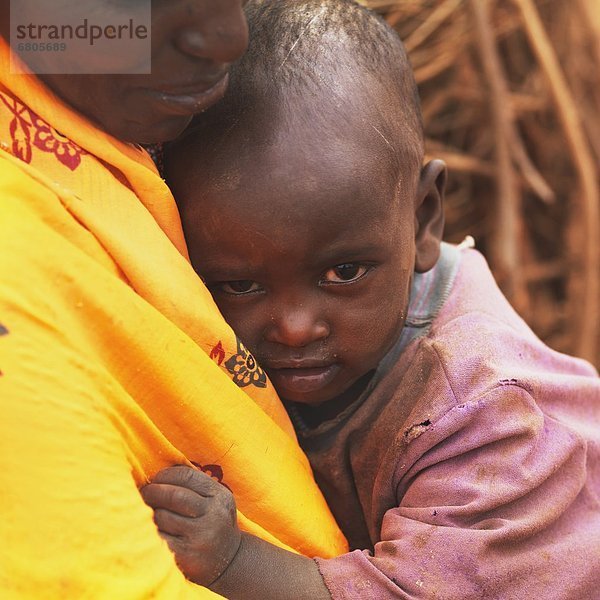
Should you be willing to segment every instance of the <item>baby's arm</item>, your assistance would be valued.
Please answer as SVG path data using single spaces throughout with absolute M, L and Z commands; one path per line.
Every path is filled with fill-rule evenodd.
M 160 533 L 174 553 L 179 566 L 187 578 L 233 600 L 239 598 L 327 600 L 331 598 L 315 562 L 309 558 L 289 552 L 238 529 L 234 498 L 230 491 L 200 471 L 181 466 L 168 468 L 158 473 L 153 482 L 140 490 L 144 499 L 154 510 L 154 518 Z

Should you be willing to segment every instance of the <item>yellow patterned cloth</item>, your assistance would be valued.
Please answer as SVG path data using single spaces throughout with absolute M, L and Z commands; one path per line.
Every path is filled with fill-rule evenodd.
M 297 444 L 290 422 L 266 376 L 223 320 L 209 294 L 189 264 L 175 202 L 144 150 L 111 138 L 56 98 L 34 76 L 11 76 L 8 72 L 8 48 L 0 39 L 0 484 L 0 586 L 2 598 L 129 597 L 215 597 L 213 593 L 185 580 L 153 524 L 151 510 L 143 504 L 137 489 L 167 465 L 193 463 L 234 491 L 243 528 L 277 544 L 307 554 L 329 557 L 345 551 L 346 545 L 313 479 L 309 464 Z

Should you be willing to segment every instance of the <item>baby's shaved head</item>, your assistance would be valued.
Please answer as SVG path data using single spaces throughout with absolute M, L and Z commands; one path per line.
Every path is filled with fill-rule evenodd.
M 418 104 L 412 73 L 403 47 L 395 31 L 382 18 L 352 0 L 251 0 L 246 7 L 251 36 L 251 44 L 241 63 L 246 66 L 238 72 L 246 90 L 270 82 L 277 89 L 286 88 L 299 91 L 311 84 L 318 86 L 322 84 L 320 76 L 325 69 L 334 77 L 337 72 L 359 67 L 376 74 L 382 82 L 391 80 L 398 85 L 398 91 Z M 346 52 L 346 57 L 340 57 L 340 51 Z
M 423 131 L 417 89 L 404 48 L 396 32 L 379 16 L 351 0 L 250 0 L 246 7 L 250 36 L 249 50 L 231 70 L 229 90 L 222 101 L 197 117 L 187 136 L 179 142 L 172 160 L 167 156 L 167 177 L 174 162 L 179 162 L 178 171 L 191 155 L 209 163 L 228 147 L 227 140 L 234 138 L 237 149 L 240 140 L 234 133 L 242 126 L 256 144 L 266 143 L 293 119 L 325 140 L 335 136 L 348 125 L 364 131 L 373 144 L 383 145 L 382 153 L 392 158 L 387 171 L 401 182 L 406 191 L 417 183 L 423 157 Z

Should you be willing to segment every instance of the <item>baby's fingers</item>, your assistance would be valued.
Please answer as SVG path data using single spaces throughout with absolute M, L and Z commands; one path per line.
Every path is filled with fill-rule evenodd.
M 152 483 L 143 487 L 140 491 L 143 499 L 148 505 L 156 510 L 163 509 L 186 517 L 195 518 L 202 516 L 205 512 L 206 502 L 204 498 L 193 491 L 189 489 L 173 485 Z
M 188 534 L 196 529 L 194 523 L 188 518 L 164 509 L 155 509 L 154 514 L 154 521 L 158 528 L 160 533 L 179 538 L 184 537 Z
M 185 466 L 176 466 L 166 468 L 157 473 L 153 479 L 153 483 L 167 484 L 182 487 L 192 490 L 202 496 L 211 497 L 220 492 L 222 488 L 220 484 L 215 481 L 209 476 L 201 471 Z

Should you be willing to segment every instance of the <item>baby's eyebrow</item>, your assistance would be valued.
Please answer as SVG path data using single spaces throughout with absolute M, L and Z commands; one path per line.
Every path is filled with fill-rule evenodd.
M 324 248 L 316 250 L 314 254 L 315 262 L 325 267 L 332 266 L 346 262 L 354 262 L 364 260 L 374 260 L 382 257 L 383 244 L 371 243 L 360 245 L 343 241 L 338 243 L 334 243 Z
M 259 279 L 262 273 L 262 269 L 254 267 L 238 264 L 232 265 L 210 265 L 202 264 L 202 268 L 198 270 L 199 274 L 203 280 L 215 282 L 222 281 L 233 281 L 252 280 Z

